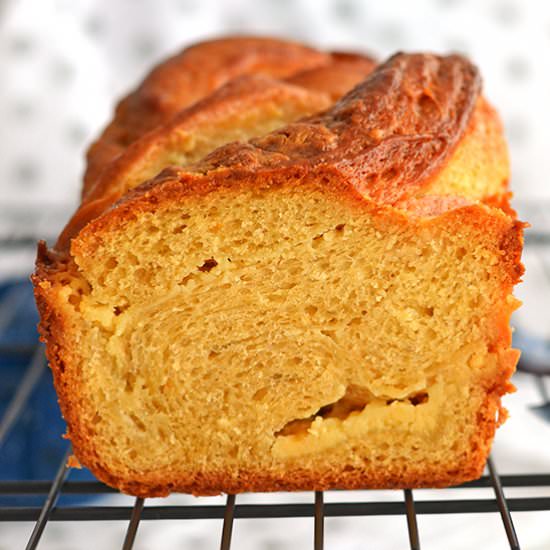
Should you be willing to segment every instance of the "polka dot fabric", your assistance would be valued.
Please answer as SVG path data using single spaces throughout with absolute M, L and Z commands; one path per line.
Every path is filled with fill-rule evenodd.
M 545 185 L 543 174 L 550 172 L 550 155 L 546 154 L 550 128 L 544 121 L 550 120 L 550 74 L 546 52 L 550 47 L 550 9 L 545 2 L 510 0 L 477 1 L 469 0 L 437 0 L 366 2 L 350 0 L 299 0 L 295 2 L 270 0 L 173 0 L 158 2 L 151 0 L 42 1 L 24 0 L 0 3 L 0 113 L 1 121 L 0 199 L 4 206 L 23 203 L 31 207 L 61 206 L 68 214 L 78 199 L 85 147 L 110 118 L 116 99 L 138 81 L 153 63 L 188 43 L 220 33 L 240 32 L 281 35 L 307 41 L 322 47 L 364 49 L 382 58 L 398 50 L 462 51 L 473 58 L 484 74 L 486 92 L 502 113 L 512 149 L 514 190 L 519 197 L 550 196 L 550 186 Z

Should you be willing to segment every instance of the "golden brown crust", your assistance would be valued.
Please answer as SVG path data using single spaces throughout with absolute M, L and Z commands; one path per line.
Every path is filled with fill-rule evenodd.
M 118 104 L 113 121 L 90 148 L 87 156 L 88 164 L 84 180 L 83 197 L 97 179 L 106 165 L 124 151 L 126 147 L 148 131 L 165 122 L 177 112 L 205 96 L 226 82 L 240 75 L 257 74 L 279 78 L 284 78 L 299 71 L 329 63 L 330 55 L 293 42 L 260 37 L 228 37 L 198 44 L 184 50 L 156 67 L 145 79 L 138 88 Z
M 418 464 L 410 463 L 405 469 L 401 463 L 394 471 L 367 470 L 353 466 L 343 464 L 341 469 L 312 472 L 297 465 L 286 470 L 283 475 L 270 474 L 264 471 L 241 471 L 236 478 L 233 471 L 189 472 L 184 476 L 178 474 L 178 482 L 166 482 L 166 475 L 150 475 L 150 481 L 145 482 L 117 477 L 104 470 L 93 470 L 99 479 L 109 485 L 118 488 L 121 492 L 144 498 L 163 497 L 173 492 L 187 493 L 199 496 L 210 496 L 222 493 L 233 494 L 247 492 L 310 491 L 323 491 L 333 489 L 391 489 L 414 488 L 441 488 L 458 485 L 479 478 L 483 473 L 489 448 L 493 439 L 495 428 L 495 413 L 498 409 L 493 398 L 488 398 L 487 402 L 479 416 L 478 423 L 480 435 L 474 446 L 474 452 L 460 463 L 443 466 L 438 470 Z
M 467 128 L 481 90 L 481 81 L 477 69 L 462 56 L 439 57 L 432 55 L 413 55 L 397 54 L 378 68 L 361 84 L 344 97 L 328 112 L 287 126 L 263 137 L 252 140 L 247 144 L 231 144 L 217 149 L 194 168 L 196 172 L 205 173 L 223 168 L 237 170 L 243 168 L 281 168 L 292 165 L 329 165 L 340 171 L 361 194 L 381 203 L 394 204 L 418 191 L 441 167 L 455 149 Z
M 100 214 L 127 190 L 125 179 L 130 178 L 140 164 L 146 163 L 150 154 L 170 142 L 183 141 L 185 136 L 201 130 L 205 125 L 214 124 L 216 119 L 222 119 L 232 112 L 244 112 L 269 98 L 276 98 L 279 103 L 299 100 L 311 104 L 311 112 L 322 110 L 338 99 L 367 76 L 375 67 L 375 61 L 368 56 L 341 52 L 323 54 L 322 65 L 309 48 L 298 48 L 298 44 L 286 43 L 293 55 L 275 68 L 269 65 L 272 56 L 276 59 L 286 53 L 277 49 L 282 42 L 235 38 L 200 44 L 165 62 L 152 72 L 135 94 L 146 88 L 149 96 L 162 93 L 165 102 L 180 106 L 180 112 L 167 111 L 161 116 L 154 112 L 148 112 L 139 122 L 141 126 L 126 128 L 135 115 L 134 109 L 128 112 L 122 107 L 129 98 L 123 100 L 114 120 L 101 137 L 90 149 L 89 164 L 83 191 L 83 203 L 64 230 L 56 246 L 60 249 L 67 246 L 70 239 L 89 221 Z M 211 82 L 222 83 L 229 78 L 230 70 L 225 66 L 226 76 L 218 74 L 207 86 L 200 88 L 186 76 L 187 86 L 180 86 L 176 91 L 178 99 L 165 99 L 171 91 L 166 89 L 160 75 L 165 65 L 168 71 L 200 71 L 202 75 L 205 68 L 200 65 L 206 53 L 210 54 L 210 62 L 222 63 L 237 44 L 242 45 L 241 58 L 232 52 L 233 62 L 245 71 L 241 76 L 232 79 L 209 95 Z M 290 74 L 285 83 L 265 76 L 265 74 Z M 123 134 L 131 137 L 124 137 L 124 143 L 113 144 L 111 139 L 119 139 Z M 260 61 L 261 56 L 267 56 L 266 61 Z M 211 71 L 215 72 L 217 65 L 213 64 Z M 147 125 L 148 131 L 142 131 Z
M 107 165 L 94 185 L 90 185 L 84 201 L 63 231 L 56 245 L 59 250 L 65 249 L 73 236 L 90 221 L 102 213 L 128 190 L 130 180 L 150 159 L 157 151 L 180 143 L 184 147 L 185 141 L 191 139 L 219 123 L 226 124 L 228 119 L 234 114 L 250 112 L 261 104 L 273 105 L 298 104 L 307 105 L 311 113 L 330 106 L 330 98 L 322 91 L 310 90 L 258 75 L 249 75 L 234 79 L 191 107 L 182 110 L 166 124 L 151 131 L 133 143 L 113 161 Z
M 363 80 L 373 71 L 376 65 L 375 61 L 371 58 L 367 56 L 343 52 L 335 52 L 331 54 L 331 59 L 328 64 L 299 72 L 286 79 L 286 82 L 316 91 L 321 91 L 330 95 L 332 102 L 336 101 L 352 89 Z
M 79 412 L 78 393 L 73 390 L 81 386 L 73 373 L 67 373 L 67 364 L 70 368 L 78 361 L 71 350 L 71 341 L 69 328 L 66 323 L 57 298 L 52 288 L 51 275 L 52 265 L 55 274 L 60 271 L 59 258 L 52 258 L 52 251 L 48 251 L 45 242 L 39 242 L 35 273 L 32 277 L 35 298 L 40 315 L 40 322 L 38 326 L 41 340 L 45 345 L 46 354 L 53 377 L 56 392 L 62 415 L 68 426 L 66 437 L 72 440 L 72 445 L 81 448 L 89 447 L 85 433 L 85 426 L 81 425 Z M 89 451 L 84 454 L 89 457 Z
M 280 102 L 284 101 L 285 96 L 300 95 L 319 111 L 338 99 L 362 80 L 374 69 L 375 64 L 370 58 L 360 55 L 338 53 L 331 56 L 327 64 L 296 73 L 287 79 L 288 84 L 254 73 L 235 78 L 219 88 L 212 94 L 200 99 L 190 107 L 183 109 L 172 117 L 164 124 L 160 124 L 139 139 L 135 139 L 126 150 L 105 166 L 95 182 L 87 181 L 84 202 L 94 200 L 112 191 L 115 196 L 118 182 L 154 147 L 159 147 L 159 142 L 169 140 L 173 135 L 199 129 L 201 124 L 211 123 L 213 118 L 224 115 L 228 112 L 245 112 L 257 102 L 265 101 L 266 97 L 278 97 Z M 320 98 L 321 93 L 329 98 Z

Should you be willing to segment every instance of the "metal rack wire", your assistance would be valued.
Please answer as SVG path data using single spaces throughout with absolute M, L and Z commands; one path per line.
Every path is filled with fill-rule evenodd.
M 136 497 L 133 506 L 108 506 L 93 503 L 77 506 L 57 506 L 58 498 L 63 495 L 105 495 L 117 492 L 97 481 L 68 481 L 69 469 L 66 463 L 72 449 L 68 445 L 58 463 L 57 472 L 52 480 L 34 481 L 0 481 L 0 496 L 46 495 L 42 506 L 0 506 L 0 522 L 34 521 L 35 525 L 27 544 L 26 549 L 37 549 L 48 522 L 124 520 L 128 522 L 122 548 L 128 550 L 134 547 L 141 521 L 166 520 L 216 519 L 221 521 L 220 532 L 220 549 L 227 550 L 231 548 L 234 521 L 240 519 L 265 518 L 311 518 L 313 525 L 313 549 L 320 550 L 324 548 L 324 518 L 359 516 L 403 516 L 408 530 L 409 546 L 412 550 L 421 549 L 421 535 L 417 521 L 417 515 L 491 513 L 500 515 L 510 549 L 517 550 L 521 547 L 512 518 L 512 512 L 550 511 L 550 497 L 506 498 L 504 488 L 517 488 L 550 487 L 550 473 L 531 475 L 499 475 L 494 461 L 490 458 L 487 464 L 487 474 L 478 480 L 457 487 L 444 490 L 451 499 L 415 501 L 414 490 L 404 489 L 401 501 L 325 502 L 324 492 L 311 493 L 311 502 L 255 504 L 239 503 L 239 496 L 227 495 L 225 505 L 190 505 L 148 506 L 146 500 Z M 24 413 L 28 401 L 47 367 L 42 346 L 37 346 L 18 387 L 0 421 L 0 450 Z M 16 295 L 8 293 L 4 295 L 0 308 L 0 334 L 9 323 Z M 455 498 L 459 489 L 492 488 L 494 498 Z M 533 374 L 543 402 L 548 402 L 544 379 Z

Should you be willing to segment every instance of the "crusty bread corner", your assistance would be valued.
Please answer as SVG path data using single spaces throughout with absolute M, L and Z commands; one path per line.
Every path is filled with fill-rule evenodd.
M 296 77 L 301 85 L 321 89 L 330 81 L 333 95 L 341 95 L 355 84 L 349 77 L 361 66 L 372 68 L 372 60 L 366 56 L 341 53 L 332 54 L 318 51 L 297 43 L 269 38 L 239 36 L 213 40 L 189 47 L 154 68 L 137 89 L 119 103 L 113 120 L 90 148 L 87 156 L 88 164 L 84 179 L 83 199 L 101 175 L 104 168 L 130 145 L 146 133 L 167 122 L 179 111 L 199 100 L 232 79 L 243 75 L 254 74 L 276 78 Z M 335 63 L 339 74 L 324 80 L 321 74 L 308 72 Z M 346 83 L 350 84 L 348 88 L 341 89 Z
M 134 187 L 114 204 L 90 203 L 86 223 L 73 227 L 56 251 L 40 245 L 34 284 L 42 321 L 40 325 L 75 455 L 103 481 L 134 495 L 153 496 L 179 491 L 201 494 L 252 491 L 448 486 L 480 476 L 498 423 L 504 418 L 500 397 L 512 389 L 510 381 L 519 353 L 511 347 L 510 315 L 518 304 L 511 292 L 521 275 L 522 224 L 508 204 L 508 158 L 498 116 L 481 95 L 479 72 L 464 57 L 398 54 L 385 63 L 329 109 L 251 139 L 224 145 L 186 166 L 168 168 L 147 183 Z
M 230 53 L 234 68 L 229 72 L 218 74 L 201 87 L 185 75 L 187 85 L 175 89 L 162 87 L 163 66 L 167 63 L 169 72 L 176 71 L 170 60 L 152 72 L 134 95 L 139 98 L 144 88 L 151 104 L 158 104 L 150 98 L 159 96 L 169 105 L 160 119 L 153 113 L 140 118 L 140 128 L 127 127 L 135 117 L 135 109 L 129 112 L 120 106 L 114 120 L 90 149 L 81 205 L 61 235 L 56 247 L 63 248 L 78 231 L 131 189 L 151 178 L 168 165 L 186 165 L 198 160 L 218 146 L 236 140 L 245 140 L 272 130 L 296 119 L 324 110 L 367 76 L 376 65 L 369 56 L 339 52 L 324 54 L 285 41 L 285 48 L 277 48 L 278 41 L 234 38 L 204 44 L 185 50 L 175 58 L 180 71 L 196 71 L 204 56 L 216 52 L 210 70 L 216 71 Z M 266 74 L 291 75 L 284 81 L 269 78 Z M 147 123 L 148 132 L 141 128 L 150 115 L 156 122 Z M 112 144 L 123 134 L 128 136 L 123 143 Z M 209 94 L 212 85 L 222 83 L 231 79 Z M 131 99 L 121 101 L 121 106 Z

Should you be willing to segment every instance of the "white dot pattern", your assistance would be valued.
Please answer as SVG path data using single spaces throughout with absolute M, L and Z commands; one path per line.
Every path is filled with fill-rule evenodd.
M 159 3 L 152 0 L 84 1 L 76 2 L 23 0 L 6 4 L 0 14 L 0 104 L 2 158 L 0 164 L 0 201 L 4 204 L 54 205 L 72 209 L 78 200 L 85 147 L 109 120 L 116 99 L 136 83 L 154 63 L 188 43 L 225 32 L 243 32 L 278 35 L 308 41 L 321 47 L 364 49 L 382 58 L 398 50 L 462 51 L 472 57 L 482 70 L 487 95 L 501 112 L 510 141 L 513 165 L 512 185 L 518 197 L 550 197 L 550 186 L 546 185 L 544 174 L 550 173 L 550 155 L 546 154 L 550 137 L 550 118 L 548 52 L 550 45 L 550 9 L 544 1 L 497 0 L 485 2 L 462 0 L 418 0 L 413 3 L 396 0 L 368 3 L 357 0 L 301 0 L 295 1 L 251 0 L 176 0 Z

